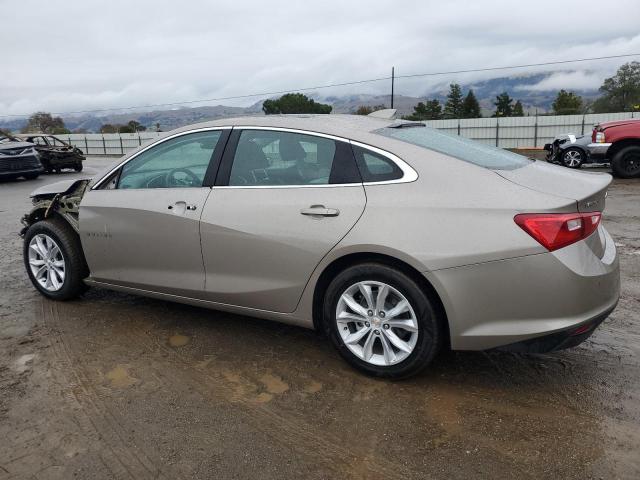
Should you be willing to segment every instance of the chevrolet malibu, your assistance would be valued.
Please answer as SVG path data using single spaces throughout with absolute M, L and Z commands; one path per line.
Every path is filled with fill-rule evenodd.
M 405 377 L 424 369 L 441 349 L 546 352 L 574 346 L 586 339 L 614 308 L 619 298 L 619 266 L 614 242 L 600 222 L 610 175 L 571 171 L 428 128 L 424 124 L 392 120 L 379 113 L 373 117 L 341 115 L 309 116 L 268 116 L 217 121 L 177 129 L 131 153 L 94 180 L 72 180 L 43 187 L 33 193 L 33 210 L 23 217 L 24 263 L 34 287 L 51 300 L 67 300 L 80 296 L 90 285 L 289 323 L 323 331 L 346 361 L 368 374 L 385 377 Z

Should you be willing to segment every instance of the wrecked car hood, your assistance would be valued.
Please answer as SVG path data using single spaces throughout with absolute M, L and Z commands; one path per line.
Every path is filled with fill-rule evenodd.
M 34 197 L 50 195 L 61 194 L 65 194 L 72 191 L 80 185 L 80 183 L 88 183 L 92 179 L 89 177 L 81 179 L 63 180 L 47 185 L 41 187 L 33 191 L 30 195 L 30 197 Z

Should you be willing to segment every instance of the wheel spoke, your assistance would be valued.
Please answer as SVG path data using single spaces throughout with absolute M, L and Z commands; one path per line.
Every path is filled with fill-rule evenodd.
M 372 309 L 375 308 L 372 292 L 371 286 L 361 283 L 358 286 L 360 291 L 365 299 L 367 304 L 368 309 Z
M 418 327 L 413 319 L 397 319 L 395 320 L 390 320 L 385 323 L 392 328 L 399 328 L 411 332 L 418 332 Z
M 387 330 L 383 329 L 383 333 L 394 346 L 399 349 L 407 353 L 411 353 L 412 349 L 406 342 L 398 337 L 393 331 L 389 329 Z
M 379 311 L 384 311 L 385 309 L 385 303 L 389 292 L 389 288 L 387 284 L 382 284 L 378 289 L 376 301 L 376 310 Z
M 44 260 L 40 259 L 30 259 L 29 262 L 30 265 L 35 266 L 41 266 L 45 264 Z
M 42 278 L 43 273 L 47 271 L 47 269 L 45 265 L 44 264 L 35 272 L 34 276 L 36 279 L 40 279 L 41 276 Z
M 58 278 L 57 272 L 53 269 L 49 269 L 49 278 L 54 289 L 56 290 L 60 288 L 60 282 Z
M 387 337 L 383 333 L 380 337 L 383 349 L 383 354 L 385 361 L 387 365 L 393 364 L 397 357 Z
M 346 344 L 350 344 L 352 345 L 356 344 L 365 336 L 371 331 L 371 327 L 364 327 L 352 333 L 345 338 L 344 341 Z
M 367 338 L 363 347 L 363 359 L 368 362 L 371 358 L 373 354 L 373 345 L 375 341 L 376 335 L 375 336 L 371 330 L 369 334 L 368 338 Z
M 388 319 L 392 319 L 403 313 L 408 311 L 409 309 L 409 304 L 406 300 L 402 299 L 397 305 L 387 312 L 386 317 Z
M 357 314 L 363 317 L 367 317 L 367 309 L 362 306 L 354 299 L 352 295 L 346 293 L 342 295 L 342 299 L 351 310 Z

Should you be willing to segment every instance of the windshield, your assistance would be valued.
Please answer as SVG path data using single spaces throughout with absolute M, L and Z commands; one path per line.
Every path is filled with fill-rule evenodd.
M 488 169 L 497 170 L 513 170 L 527 165 L 532 162 L 527 158 L 509 151 L 480 143 L 460 136 L 448 134 L 438 130 L 427 127 L 405 128 L 391 128 L 387 127 L 373 132 L 445 154 Z

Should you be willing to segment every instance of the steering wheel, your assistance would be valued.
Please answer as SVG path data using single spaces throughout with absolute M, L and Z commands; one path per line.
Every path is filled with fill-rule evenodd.
M 167 182 L 168 186 L 195 186 L 201 183 L 201 179 L 197 176 L 190 170 L 186 168 L 175 168 L 167 173 Z M 180 179 L 175 177 L 175 173 L 183 173 L 187 175 L 190 179 Z

